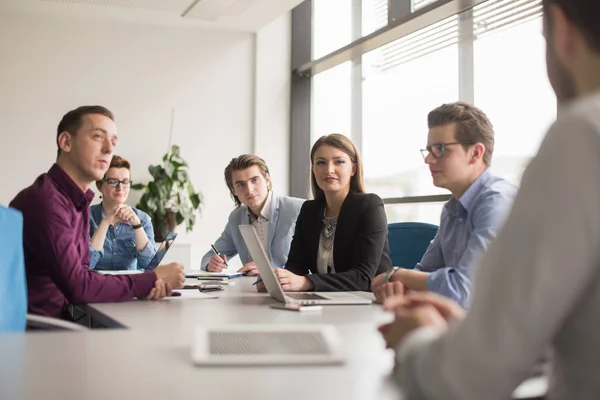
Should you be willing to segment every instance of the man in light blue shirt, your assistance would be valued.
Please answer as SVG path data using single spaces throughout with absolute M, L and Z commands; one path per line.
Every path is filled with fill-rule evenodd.
M 258 270 L 244 242 L 239 229 L 239 225 L 250 224 L 254 226 L 266 252 L 271 262 L 274 267 L 283 268 L 286 263 L 297 219 L 304 200 L 286 196 L 279 196 L 272 191 L 272 186 L 269 170 L 264 160 L 256 155 L 244 154 L 231 160 L 224 172 L 225 181 L 236 206 L 229 216 L 228 222 L 221 235 L 214 244 L 215 249 L 221 254 L 215 254 L 213 250 L 209 250 L 203 257 L 201 263 L 201 269 L 211 272 L 220 272 L 227 267 L 227 260 L 238 254 L 244 266 L 237 271 L 250 275 L 258 275 Z
M 428 146 L 421 151 L 430 169 L 434 185 L 448 189 L 453 197 L 444 205 L 438 232 L 414 270 L 396 269 L 373 279 L 371 287 L 379 303 L 391 295 L 402 294 L 405 290 L 430 291 L 452 298 L 464 308 L 468 307 L 471 290 L 471 280 L 474 267 L 498 232 L 510 210 L 517 188 L 504 179 L 494 176 L 488 169 L 491 164 L 494 145 L 493 126 L 483 112 L 470 104 L 459 102 L 443 105 L 430 112 L 428 118 Z

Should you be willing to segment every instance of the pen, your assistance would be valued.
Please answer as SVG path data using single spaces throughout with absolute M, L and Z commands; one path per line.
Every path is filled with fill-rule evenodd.
M 258 284 L 263 282 L 262 279 L 258 279 L 257 281 L 252 284 L 252 286 L 254 286 Z
M 219 252 L 213 244 L 211 244 L 211 247 L 214 253 L 221 258 L 226 266 L 228 267 L 228 265 L 227 263 L 220 252 Z

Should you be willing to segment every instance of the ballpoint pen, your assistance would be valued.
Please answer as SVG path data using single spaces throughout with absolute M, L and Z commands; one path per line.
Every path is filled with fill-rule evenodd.
M 258 279 L 257 281 L 252 284 L 252 286 L 254 286 L 258 284 L 263 282 L 262 279 Z
M 227 268 L 228 266 L 228 265 L 225 259 L 224 259 L 222 255 L 216 248 L 212 243 L 211 246 L 211 247 L 215 255 L 219 256 L 223 261 L 226 266 Z

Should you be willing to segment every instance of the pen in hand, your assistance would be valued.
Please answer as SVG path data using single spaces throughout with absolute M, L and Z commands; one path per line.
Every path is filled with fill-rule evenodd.
M 222 255 L 216 248 L 212 243 L 211 246 L 211 247 L 215 255 L 219 256 L 226 266 L 227 268 L 228 266 L 228 265 L 225 259 L 224 259 Z
M 254 286 L 260 283 L 262 283 L 262 279 L 258 279 L 257 281 L 252 284 L 252 286 Z

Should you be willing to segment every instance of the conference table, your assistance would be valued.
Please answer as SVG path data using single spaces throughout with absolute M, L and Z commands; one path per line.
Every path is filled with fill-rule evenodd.
M 0 341 L 0 399 L 138 399 L 151 400 L 206 399 L 317 400 L 321 399 L 370 400 L 402 399 L 402 393 L 389 377 L 393 367 L 393 351 L 385 349 L 384 343 L 376 328 L 393 318 L 378 305 L 356 306 L 327 306 L 321 311 L 300 312 L 272 309 L 268 305 L 276 301 L 264 293 L 257 293 L 252 284 L 254 278 L 245 277 L 232 280 L 236 283 L 222 291 L 203 294 L 195 290 L 182 296 L 155 301 L 133 301 L 122 303 L 89 304 L 84 309 L 89 315 L 108 328 L 79 332 L 37 332 L 3 335 Z M 195 328 L 235 324 L 333 324 L 341 334 L 346 361 L 342 366 L 300 366 L 200 367 L 192 363 L 191 352 Z M 546 382 L 543 377 L 526 381 L 515 393 L 516 398 L 535 398 L 546 391 Z M 359 293 L 371 299 L 372 293 Z

